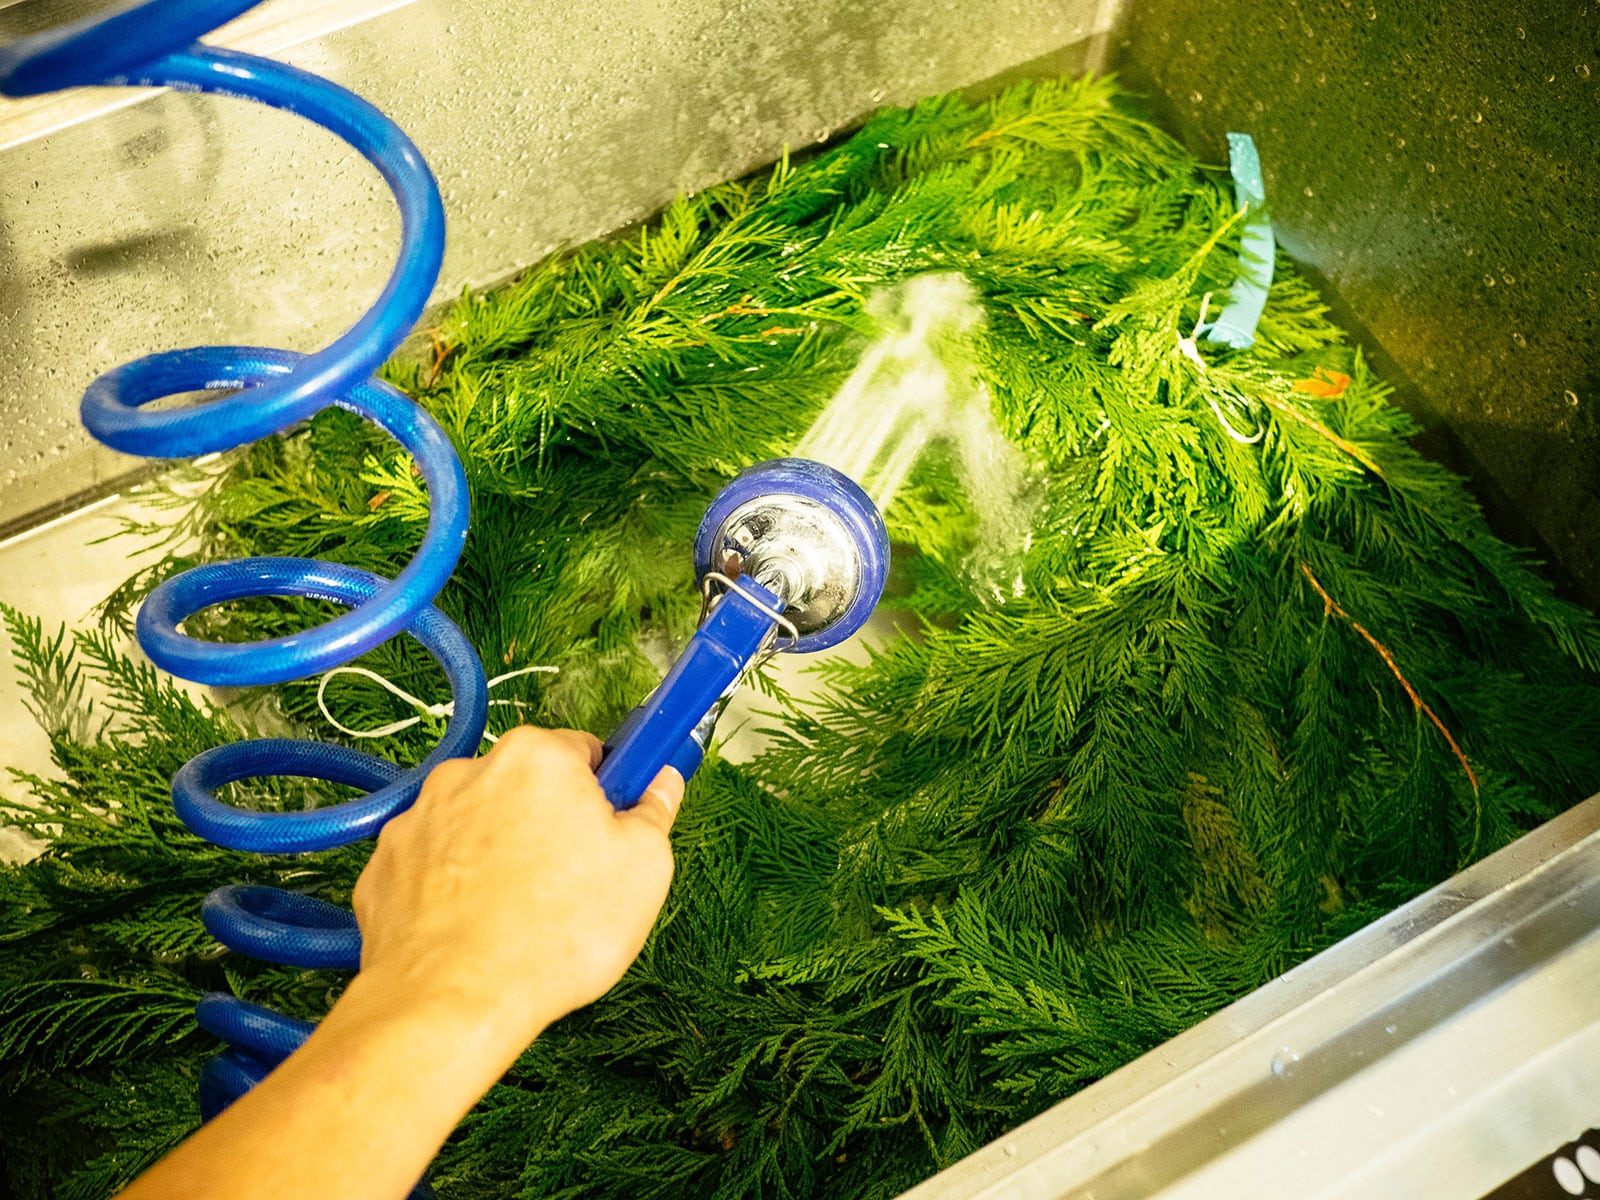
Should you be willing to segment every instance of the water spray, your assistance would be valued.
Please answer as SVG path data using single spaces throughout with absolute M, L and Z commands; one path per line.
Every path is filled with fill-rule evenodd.
M 413 143 L 373 106 L 327 80 L 269 60 L 204 45 L 195 40 L 255 5 L 258 0 L 147 0 L 0 48 L 0 94 L 19 97 L 79 86 L 166 87 L 252 100 L 304 116 L 347 142 L 377 168 L 394 193 L 403 220 L 399 260 L 378 301 L 344 335 L 313 355 L 263 347 L 211 346 L 154 354 L 114 368 L 91 383 L 80 407 L 84 425 L 100 442 L 126 453 L 161 459 L 220 452 L 284 430 L 334 405 L 356 413 L 393 435 L 415 459 L 427 485 L 432 514 L 420 549 L 396 580 L 316 559 L 261 558 L 206 564 L 166 581 L 145 600 L 137 619 L 138 642 L 157 667 L 213 687 L 261 685 L 300 679 L 338 667 L 403 632 L 419 641 L 442 665 L 453 689 L 452 715 L 438 746 L 411 770 L 337 744 L 262 738 L 207 750 L 181 768 L 171 781 L 175 810 L 191 831 L 231 849 L 277 854 L 326 850 L 371 836 L 412 804 L 434 765 L 478 751 L 487 718 L 487 686 L 481 662 L 461 631 L 432 604 L 459 559 L 469 529 L 466 474 L 442 428 L 405 395 L 371 377 L 411 330 L 427 303 L 442 263 L 445 218 L 436 182 Z M 701 624 L 664 681 L 611 738 L 598 778 L 616 808 L 632 808 L 664 764 L 692 776 L 730 691 L 771 652 L 821 650 L 862 626 L 881 595 L 890 555 L 883 521 L 871 498 L 841 471 L 803 459 L 780 459 L 745 470 L 711 503 L 693 547 L 703 598 Z M 352 913 L 317 899 L 272 888 L 237 885 L 215 891 L 203 904 L 205 928 L 229 949 L 281 965 L 358 970 L 361 938 Z M 212 994 L 197 1006 L 199 1024 L 229 1044 L 201 1073 L 201 1112 L 207 1120 L 259 1081 L 308 1038 L 313 1025 L 227 995 Z M 180 632 L 183 620 L 218 603 L 265 596 L 330 600 L 350 610 L 312 629 L 250 644 L 214 644 Z M 227 783 L 263 777 L 309 777 L 364 790 L 356 799 L 309 811 L 265 812 L 236 807 L 216 795 Z M 164 399 L 200 390 L 224 394 L 188 408 L 151 407 Z

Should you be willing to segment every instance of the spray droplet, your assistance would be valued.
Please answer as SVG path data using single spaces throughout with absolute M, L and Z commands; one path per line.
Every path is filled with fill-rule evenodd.
M 1275 1077 L 1287 1078 L 1293 1075 L 1299 1060 L 1300 1056 L 1285 1046 L 1272 1059 L 1270 1065 L 1271 1072 Z
M 956 272 L 921 275 L 870 297 L 866 308 L 884 330 L 797 447 L 796 454 L 833 465 L 861 485 L 885 512 L 923 454 L 933 445 L 945 446 L 975 522 L 963 572 L 975 592 L 986 601 L 1000 602 L 1023 591 L 1021 563 L 1043 495 L 1021 451 L 995 425 L 990 396 L 973 369 L 971 341 L 985 318 L 973 286 Z

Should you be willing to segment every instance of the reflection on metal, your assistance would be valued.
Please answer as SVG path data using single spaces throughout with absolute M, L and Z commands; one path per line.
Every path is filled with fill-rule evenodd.
M 1596 796 L 907 1193 L 904 1200 L 1095 1200 L 1381 1196 L 1388 1200 L 1475 1200 L 1600 1120 L 1600 823 L 1600 796 Z
M 1121 13 L 1112 64 L 1125 84 L 1152 97 L 1159 118 L 1202 160 L 1219 162 L 1229 129 L 1251 133 L 1259 146 L 1279 244 L 1290 257 L 1319 274 L 1335 320 L 1359 340 L 1379 373 L 1427 429 L 1425 450 L 1472 479 L 1501 535 L 1554 564 L 1577 599 L 1600 608 L 1600 224 L 1595 218 L 1600 168 L 1600 57 L 1594 0 L 1465 0 L 1286 3 L 1282 0 L 1129 0 Z
M 564 245 L 575 245 L 648 216 L 680 193 L 708 186 L 830 137 L 878 107 L 981 81 L 1067 47 L 1103 43 L 1112 0 L 1051 0 L 1017 21 L 1015 0 L 787 0 L 731 5 L 721 0 L 594 0 L 589 4 L 464 3 L 448 0 L 275 0 L 216 39 L 283 58 L 366 95 L 412 134 L 439 176 L 452 230 L 435 303 L 502 279 Z M 135 464 L 91 444 L 78 428 L 76 409 L 83 385 L 114 363 L 156 350 L 208 343 L 275 345 L 308 351 L 332 339 L 379 291 L 397 237 L 391 205 L 375 174 L 321 132 L 284 115 L 222 100 L 170 92 L 82 121 L 69 111 L 9 110 L 10 149 L 0 152 L 0 326 L 8 340 L 0 364 L 0 531 L 40 519 L 86 492 L 113 490 Z M 34 0 L 0 10 L 0 37 L 52 24 L 47 11 L 76 17 L 98 0 Z M 1050 64 L 1054 71 L 1082 69 L 1070 52 Z
M 205 39 L 208 43 L 270 57 L 288 49 L 414 2 L 410 0 L 268 0 Z M 71 125 L 133 105 L 159 93 L 153 89 L 76 89 L 65 92 L 15 99 L 0 97 L 0 152 L 56 132 Z M 34 10 L 63 7 L 37 1 L 0 16 L 0 42 L 12 35 L 8 26 L 19 26 L 21 16 L 31 16 Z

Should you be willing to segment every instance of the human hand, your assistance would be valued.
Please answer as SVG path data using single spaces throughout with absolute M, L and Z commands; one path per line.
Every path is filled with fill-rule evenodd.
M 525 728 L 512 731 L 483 759 L 445 762 L 429 776 L 414 807 L 387 824 L 353 895 L 363 941 L 361 972 L 304 1044 L 267 1077 L 138 1180 L 126 1200 L 221 1196 L 261 1199 L 405 1195 L 452 1128 L 545 1025 L 608 991 L 637 955 L 665 897 L 673 867 L 668 835 L 684 786 L 671 767 L 663 771 L 634 810 L 615 813 L 594 776 L 601 745 L 588 734 Z
M 600 742 L 585 732 L 523 728 L 510 731 L 480 760 L 448 760 L 432 772 L 413 807 L 384 826 L 373 857 L 357 882 L 352 900 L 362 935 L 361 986 L 475 1015 L 504 1037 L 511 1053 L 520 1052 L 548 1023 L 598 998 L 619 980 L 640 950 L 667 894 L 674 866 L 667 836 L 682 797 L 683 781 L 670 766 L 662 771 L 637 807 L 619 814 L 605 798 L 593 772 L 600 762 Z

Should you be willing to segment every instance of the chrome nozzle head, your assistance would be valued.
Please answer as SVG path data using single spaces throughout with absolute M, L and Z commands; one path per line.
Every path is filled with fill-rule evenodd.
M 780 459 L 754 466 L 735 478 L 710 506 L 696 540 L 697 570 L 702 577 L 714 571 L 733 577 L 746 575 L 783 598 L 786 616 L 800 634 L 792 650 L 813 651 L 842 641 L 863 624 L 881 596 L 888 565 L 888 541 L 880 513 L 867 495 L 843 474 L 820 463 L 802 459 Z
M 730 576 L 747 575 L 779 596 L 785 604 L 784 614 L 803 636 L 825 630 L 846 613 L 861 591 L 864 564 L 845 522 L 820 502 L 791 494 L 776 494 L 749 501 L 730 513 L 715 537 L 722 554 L 721 572 Z

